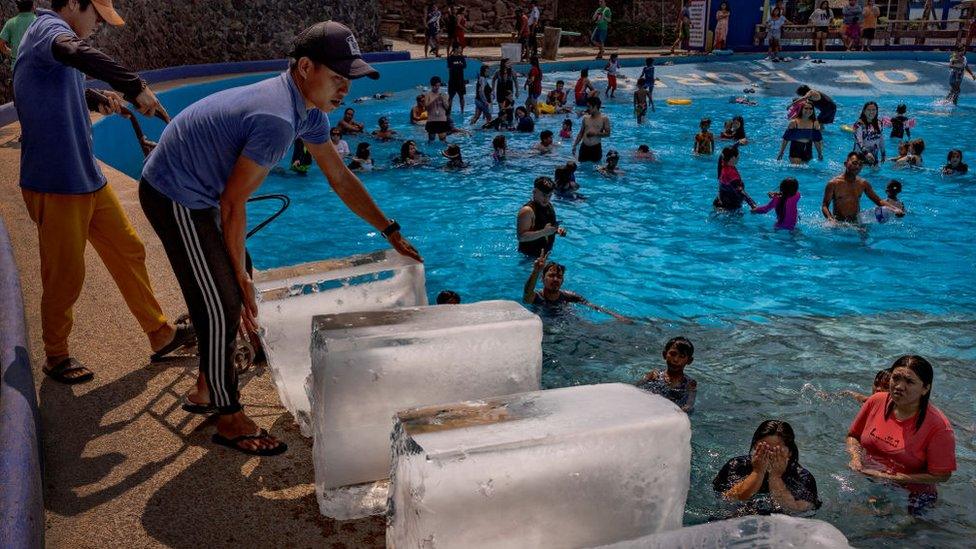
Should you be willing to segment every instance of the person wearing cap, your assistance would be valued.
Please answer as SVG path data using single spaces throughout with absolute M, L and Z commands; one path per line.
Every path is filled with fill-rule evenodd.
M 425 124 L 425 129 L 428 135 L 428 141 L 432 142 L 436 135 L 441 141 L 445 141 L 448 133 L 450 133 L 450 124 L 448 123 L 449 101 L 446 95 L 442 93 L 440 88 L 442 81 L 440 77 L 435 76 L 430 79 L 431 90 L 425 94 L 425 106 L 427 113 L 427 120 Z
M 297 36 L 288 69 L 277 77 L 215 93 L 185 108 L 166 128 L 144 168 L 139 191 L 143 210 L 163 244 L 198 332 L 200 371 L 196 387 L 185 396 L 184 409 L 195 413 L 218 414 L 213 442 L 250 454 L 275 455 L 284 452 L 287 446 L 261 429 L 246 415 L 239 400 L 238 381 L 232 358 L 239 323 L 249 332 L 255 332 L 257 309 L 254 286 L 245 266 L 246 201 L 285 154 L 296 137 L 300 137 L 334 191 L 351 211 L 368 223 L 401 254 L 419 261 L 421 256 L 400 233 L 400 225 L 386 216 L 373 200 L 360 180 L 345 166 L 330 139 L 329 112 L 339 108 L 350 89 L 350 80 L 362 77 L 378 78 L 378 72 L 362 60 L 356 39 L 347 27 L 332 20 L 314 24 Z
M 19 180 L 28 214 L 37 227 L 41 269 L 41 322 L 46 362 L 44 372 L 60 382 L 72 384 L 91 380 L 95 374 L 69 353 L 68 339 L 74 322 L 72 308 L 81 291 L 85 275 L 85 248 L 90 241 L 118 286 L 127 305 L 147 335 L 156 359 L 177 349 L 189 340 L 193 330 L 186 328 L 176 329 L 169 323 L 153 293 L 145 263 L 145 249 L 94 157 L 91 133 L 90 109 L 106 114 L 119 112 L 125 98 L 148 116 L 164 111 L 155 96 L 139 76 L 85 42 L 103 21 L 116 26 L 124 23 L 109 0 L 52 0 L 52 10 L 41 9 L 20 42 L 14 84 L 15 105 L 22 130 L 21 162 Z M 105 81 L 119 92 L 85 90 L 85 75 Z
M 517 226 L 518 248 L 520 252 L 530 257 L 539 257 L 541 253 L 551 251 L 555 240 L 555 235 L 566 236 L 566 229 L 559 226 L 558 220 L 551 199 L 555 186 L 551 178 L 543 176 L 535 179 L 532 199 L 521 207 L 517 216 Z

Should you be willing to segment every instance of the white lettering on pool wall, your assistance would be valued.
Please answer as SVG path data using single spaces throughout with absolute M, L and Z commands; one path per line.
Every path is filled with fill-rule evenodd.
M 662 88 L 668 88 L 665 79 L 670 79 L 674 84 L 695 87 L 748 85 L 758 81 L 769 84 L 792 84 L 800 82 L 785 71 L 755 71 L 748 73 L 724 72 L 708 72 L 704 74 L 691 72 L 680 75 L 663 74 L 658 79 L 657 87 Z M 879 70 L 872 73 L 862 70 L 838 73 L 832 81 L 836 83 L 873 85 L 872 74 L 876 80 L 882 83 L 899 85 L 912 84 L 917 82 L 921 79 L 916 72 L 905 69 L 892 69 L 890 70 Z

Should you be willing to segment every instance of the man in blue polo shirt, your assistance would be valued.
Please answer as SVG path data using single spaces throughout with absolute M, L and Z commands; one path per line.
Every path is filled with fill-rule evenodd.
M 329 139 L 330 124 L 326 113 L 338 108 L 349 91 L 350 80 L 366 76 L 376 79 L 379 73 L 362 60 L 357 41 L 348 27 L 329 20 L 310 26 L 297 37 L 288 70 L 276 77 L 247 86 L 225 90 L 198 101 L 177 115 L 164 131 L 154 152 L 148 158 L 140 185 L 140 199 L 143 209 L 163 244 L 180 285 L 199 338 L 200 373 L 196 388 L 186 395 L 183 408 L 190 412 L 219 414 L 213 442 L 253 455 L 276 455 L 286 451 L 286 445 L 258 427 L 242 410 L 232 356 L 239 323 L 252 333 L 256 328 L 257 309 L 252 281 L 245 266 L 246 201 L 298 137 L 323 171 L 331 187 L 351 210 L 385 236 L 393 248 L 402 254 L 421 261 L 418 252 L 401 236 L 398 224 L 384 215 L 358 178 L 346 167 Z
M 72 384 L 92 380 L 93 372 L 69 354 L 68 341 L 73 321 L 72 308 L 82 289 L 85 273 L 85 248 L 90 241 L 117 284 L 129 308 L 148 337 L 155 358 L 180 347 L 192 335 L 187 328 L 174 329 L 163 314 L 151 287 L 145 263 L 145 249 L 93 156 L 90 109 L 107 114 L 120 111 L 123 96 L 148 116 L 163 108 L 139 76 L 84 41 L 105 21 L 116 26 L 124 23 L 109 0 L 51 0 L 52 11 L 37 9 L 37 19 L 23 35 L 14 72 L 15 105 L 22 129 L 20 184 L 28 212 L 38 229 L 42 285 L 41 314 L 42 337 L 47 358 L 43 371 L 60 382 Z M 108 83 L 123 95 L 109 91 L 98 93 L 85 89 L 85 74 Z

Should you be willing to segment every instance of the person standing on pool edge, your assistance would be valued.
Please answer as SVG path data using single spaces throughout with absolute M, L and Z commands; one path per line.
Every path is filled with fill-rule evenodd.
M 610 136 L 611 132 L 610 119 L 600 111 L 602 103 L 599 97 L 589 97 L 587 101 L 587 113 L 581 121 L 580 128 L 572 148 L 573 155 L 575 156 L 579 145 L 579 154 L 578 161 L 583 162 L 600 162 L 602 158 L 602 138 Z
M 177 349 L 192 336 L 192 328 L 174 328 L 167 320 L 153 292 L 145 263 L 145 249 L 93 155 L 89 109 L 108 114 L 120 112 L 123 96 L 147 116 L 165 112 L 150 88 L 136 75 L 85 42 L 101 23 L 125 24 L 109 0 L 53 0 L 52 10 L 37 10 L 38 17 L 21 39 L 14 79 L 15 106 L 22 129 L 20 185 L 29 216 L 37 226 L 42 280 L 41 321 L 46 364 L 43 372 L 62 383 L 76 384 L 93 379 L 94 373 L 70 355 L 68 341 L 73 323 L 72 309 L 81 292 L 85 276 L 85 250 L 89 240 L 113 278 L 128 306 L 148 338 L 156 359 Z M 122 95 L 105 90 L 99 94 L 85 88 L 85 74 L 106 81 Z
M 383 235 L 399 253 L 420 261 L 420 255 L 400 233 L 400 226 L 381 211 L 357 177 L 346 168 L 329 139 L 330 124 L 326 113 L 338 108 L 349 91 L 350 80 L 362 77 L 379 78 L 378 72 L 362 60 L 357 41 L 348 27 L 333 21 L 323 21 L 303 30 L 296 38 L 288 69 L 281 75 L 246 86 L 220 91 L 189 106 L 168 125 L 144 168 L 139 190 L 142 208 L 164 246 L 198 332 L 200 369 L 197 386 L 185 396 L 184 409 L 195 413 L 218 413 L 214 442 L 249 454 L 274 455 L 284 452 L 287 446 L 259 428 L 242 410 L 232 355 L 240 321 L 248 331 L 255 331 L 257 310 L 254 288 L 245 266 L 246 201 L 285 154 L 295 138 L 300 136 L 331 186 L 348 208 Z

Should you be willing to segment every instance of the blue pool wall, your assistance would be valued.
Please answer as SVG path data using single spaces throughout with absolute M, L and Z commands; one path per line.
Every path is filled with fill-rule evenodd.
M 9 236 L 2 219 L 0 219 L 0 332 L 0 548 L 40 548 L 44 546 L 44 509 L 43 505 L 38 408 L 27 340 L 27 333 L 19 276 Z

